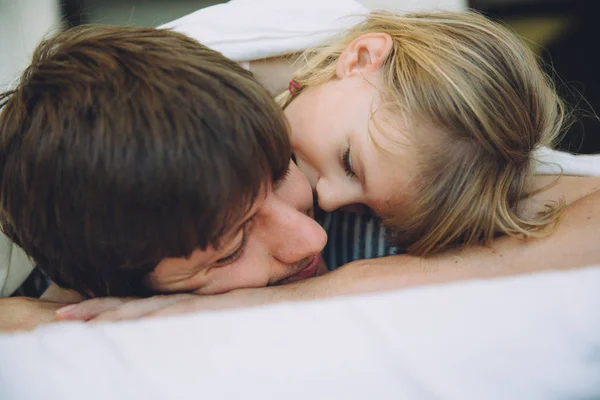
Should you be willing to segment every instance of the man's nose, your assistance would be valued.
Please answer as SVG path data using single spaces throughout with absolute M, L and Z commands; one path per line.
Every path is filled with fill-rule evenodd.
M 360 194 L 356 188 L 348 187 L 348 185 L 336 184 L 322 177 L 316 183 L 316 189 L 319 207 L 326 212 L 331 212 L 344 206 L 359 203 L 361 203 Z
M 263 221 L 270 227 L 262 230 L 266 236 L 262 239 L 269 244 L 269 248 L 271 255 L 279 261 L 286 264 L 291 264 L 320 252 L 324 247 L 327 241 L 327 235 L 323 228 L 313 219 L 304 213 L 299 211 L 292 206 L 281 201 L 277 201 L 276 204 L 272 204 L 268 210 L 270 215 Z

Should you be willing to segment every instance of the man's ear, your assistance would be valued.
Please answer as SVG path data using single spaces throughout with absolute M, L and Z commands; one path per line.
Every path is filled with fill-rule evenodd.
M 341 54 L 336 65 L 336 73 L 338 78 L 350 77 L 357 75 L 368 75 L 377 72 L 386 59 L 392 49 L 393 43 L 391 36 L 385 33 L 368 33 L 360 36 L 352 41 Z

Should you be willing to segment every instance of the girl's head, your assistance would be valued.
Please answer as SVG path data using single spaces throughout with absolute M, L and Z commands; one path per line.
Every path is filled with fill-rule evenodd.
M 328 211 L 350 204 L 363 203 L 382 216 L 397 243 L 409 244 L 409 252 L 427 254 L 457 243 L 487 242 L 499 233 L 536 235 L 558 218 L 560 206 L 549 206 L 547 213 L 531 220 L 521 217 L 516 206 L 525 194 L 534 148 L 552 143 L 561 131 L 565 117 L 564 108 L 549 79 L 541 70 L 533 53 L 510 30 L 475 13 L 457 13 L 445 12 L 405 15 L 378 12 L 368 15 L 364 21 L 330 42 L 306 53 L 293 80 L 300 86 L 278 96 L 292 127 L 292 144 L 300 167 L 307 175 L 318 195 L 320 207 Z

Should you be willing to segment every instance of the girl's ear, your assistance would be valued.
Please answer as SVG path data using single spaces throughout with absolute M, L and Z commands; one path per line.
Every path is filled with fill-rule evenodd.
M 341 54 L 336 65 L 336 73 L 338 78 L 350 77 L 350 76 L 370 74 L 377 72 L 386 59 L 392 49 L 393 41 L 390 35 L 383 33 L 368 33 L 360 36 L 352 41 Z

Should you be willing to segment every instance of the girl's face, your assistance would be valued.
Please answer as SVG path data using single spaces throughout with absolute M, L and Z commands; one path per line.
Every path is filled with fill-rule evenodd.
M 379 88 L 379 66 L 374 63 L 373 51 L 369 51 L 368 43 L 362 47 L 356 45 L 354 57 L 340 57 L 337 70 L 338 78 L 319 86 L 306 88 L 284 109 L 291 126 L 291 141 L 299 168 L 304 172 L 318 197 L 319 206 L 326 211 L 331 211 L 347 205 L 364 204 L 380 215 L 385 214 L 391 205 L 403 202 L 411 192 L 411 182 L 415 174 L 417 160 L 412 139 L 398 116 L 391 115 L 382 105 Z M 415 133 L 411 128 L 411 136 Z

